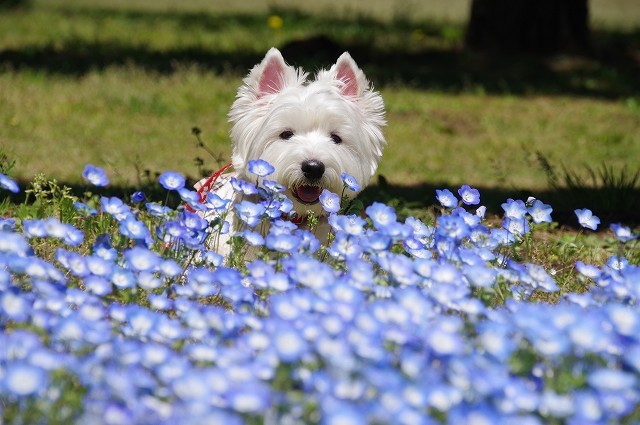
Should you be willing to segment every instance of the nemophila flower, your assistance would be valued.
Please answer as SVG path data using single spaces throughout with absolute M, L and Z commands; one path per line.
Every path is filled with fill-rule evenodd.
M 239 217 L 241 220 L 251 227 L 254 227 L 261 222 L 262 215 L 265 211 L 264 205 L 260 204 L 256 204 L 249 201 L 244 200 L 239 204 L 235 204 L 234 207 L 235 207 Z
M 608 260 L 606 264 L 608 266 L 612 269 L 614 270 L 618 270 L 619 271 L 624 269 L 628 266 L 629 262 L 625 257 L 613 256 L 611 256 Z
M 461 217 L 453 215 L 443 215 L 439 217 L 438 216 L 436 233 L 444 237 L 459 241 L 469 236 L 470 232 L 470 227 Z
M 553 278 L 547 273 L 543 266 L 527 263 L 525 266 L 529 276 L 533 279 L 534 287 L 538 288 L 539 287 L 547 291 L 555 291 L 559 290 L 557 284 Z
M 446 208 L 455 208 L 458 204 L 458 200 L 452 192 L 448 189 L 444 189 L 440 190 L 436 190 L 436 198 L 440 204 Z
M 228 205 L 231 201 L 230 200 L 221 198 L 220 196 L 213 192 L 208 192 L 206 197 L 205 206 L 210 209 L 214 210 L 215 212 L 219 214 L 223 212 L 227 209 Z
M 27 219 L 22 222 L 23 227 L 23 231 L 26 236 L 31 238 L 34 237 L 45 238 L 48 234 L 47 229 L 46 229 L 44 220 L 36 219 Z
M 127 263 L 134 271 L 152 271 L 161 264 L 161 257 L 156 253 L 140 246 L 135 247 L 131 248 L 124 251 L 124 256 L 127 261 Z
M 226 397 L 230 406 L 237 412 L 251 414 L 255 414 L 266 411 L 271 407 L 272 399 L 271 393 L 267 386 L 257 381 L 256 382 L 252 382 L 248 385 L 242 385 L 227 392 Z
M 91 273 L 87 265 L 85 257 L 78 253 L 59 248 L 60 249 L 56 250 L 55 257 L 58 262 L 76 276 L 82 277 Z
M 168 217 L 171 211 L 172 210 L 168 207 L 155 203 L 146 203 L 145 206 L 147 210 L 151 215 L 155 217 L 166 218 Z
M 461 207 L 457 207 L 451 211 L 451 215 L 456 215 L 462 218 L 469 226 L 473 228 L 481 222 L 481 217 L 472 214 L 468 212 Z
M 458 193 L 461 198 L 463 203 L 467 205 L 477 205 L 480 201 L 480 194 L 478 190 L 470 187 L 469 185 L 463 185 L 459 190 L 458 188 Z
M 380 229 L 389 225 L 396 222 L 397 217 L 394 208 L 378 202 L 374 202 L 373 204 L 367 207 L 365 211 L 367 215 L 372 221 L 376 229 Z
M 265 240 L 263 236 L 258 232 L 252 231 L 248 229 L 245 229 L 242 234 L 244 239 L 249 245 L 254 246 L 261 246 L 265 244 Z
M 475 214 L 482 219 L 485 217 L 486 213 L 486 206 L 481 206 L 479 207 L 478 207 Z
M 266 238 L 266 245 L 269 249 L 274 250 L 279 252 L 288 253 L 295 251 L 298 247 L 300 243 L 299 239 L 296 236 L 288 234 L 273 234 L 269 233 Z
M 182 201 L 186 203 L 191 207 L 196 210 L 204 210 L 205 206 L 200 202 L 200 196 L 198 192 L 189 189 L 182 187 L 184 188 L 176 189 Z
M 33 300 L 30 301 L 28 298 L 12 290 L 10 290 L 0 294 L 0 323 L 3 323 L 7 318 L 16 322 L 25 322 L 31 313 Z
M 15 181 L 11 178 L 4 174 L 0 173 L 0 187 L 8 190 L 14 193 L 18 193 L 20 191 L 19 187 Z
M 584 208 L 586 209 L 577 209 L 574 211 L 576 215 L 581 226 L 595 231 L 600 223 L 600 219 L 593 214 L 591 210 Z
M 275 171 L 275 168 L 270 164 L 268 162 L 261 159 L 256 160 L 248 160 L 248 171 L 251 173 L 256 175 L 260 177 L 265 177 L 271 174 Z
M 11 231 L 15 230 L 16 220 L 15 218 L 4 218 L 0 217 L 0 231 Z
M 19 397 L 31 395 L 37 392 L 42 391 L 47 388 L 48 382 L 48 374 L 43 369 L 24 362 L 10 362 L 5 367 L 3 379 L 4 383 L 3 387 L 11 394 Z
M 352 191 L 356 192 L 360 191 L 361 187 L 360 185 L 354 177 L 350 175 L 345 172 L 341 173 L 341 178 L 345 186 Z
M 105 278 L 101 276 L 89 275 L 84 278 L 83 282 L 87 291 L 97 295 L 103 296 L 108 294 L 112 292 L 111 282 Z
M 526 213 L 527 213 L 527 209 L 525 203 L 521 200 L 515 200 L 508 198 L 506 202 L 501 205 L 505 213 L 505 217 L 514 220 L 518 220 L 523 219 Z
M 617 223 L 612 223 L 610 227 L 614 234 L 616 238 L 621 242 L 625 243 L 634 239 L 638 238 L 638 235 L 633 235 L 630 228 L 621 224 Z
M 135 191 L 131 196 L 131 202 L 136 203 L 140 203 L 146 200 L 146 195 L 141 191 Z
M 269 233 L 276 235 L 281 234 L 290 234 L 296 230 L 297 228 L 296 224 L 292 223 L 291 221 L 281 220 L 274 220 L 271 224 L 269 231 Z
M 262 182 L 263 187 L 269 192 L 274 193 L 280 193 L 285 191 L 286 187 L 282 185 L 275 181 L 264 179 Z
M 524 235 L 530 231 L 530 226 L 528 220 L 525 218 L 513 219 L 515 218 L 506 218 L 503 220 L 502 227 L 510 233 L 514 235 Z
M 362 246 L 357 243 L 354 239 L 343 233 L 337 233 L 334 240 L 331 245 L 328 251 L 332 256 L 340 258 L 351 258 L 360 256 L 362 252 Z
M 530 215 L 535 223 L 552 222 L 551 213 L 553 209 L 550 205 L 544 204 L 542 201 L 535 199 L 532 204 L 527 210 Z
M 101 197 L 100 201 L 101 205 L 103 211 L 112 216 L 119 221 L 125 218 L 129 214 L 132 209 L 119 198 L 115 197 Z
M 117 287 L 122 289 L 131 288 L 136 285 L 136 277 L 131 271 L 127 269 L 123 269 L 118 267 L 114 269 L 110 277 L 111 282 Z
M 95 208 L 91 207 L 85 203 L 78 201 L 74 201 L 73 204 L 75 209 L 79 212 L 86 215 L 87 216 L 92 216 L 97 214 L 97 210 Z
M 188 229 L 194 230 L 198 231 L 206 229 L 208 226 L 208 222 L 197 214 L 187 211 L 183 211 L 180 215 L 180 220 L 183 225 Z
M 107 177 L 105 172 L 102 168 L 87 164 L 83 170 L 82 177 L 95 186 L 99 186 L 100 187 L 109 185 L 109 180 Z
M 185 177 L 181 174 L 176 172 L 170 171 L 164 171 L 158 178 L 158 182 L 167 190 L 178 190 L 184 187 L 186 182 Z
M 355 215 L 343 216 L 345 215 L 335 215 L 333 221 L 335 225 L 334 229 L 338 230 L 337 229 L 350 235 L 359 235 L 363 234 L 366 223 L 366 220 L 362 219 L 362 218 Z
M 131 239 L 147 241 L 151 242 L 151 234 L 149 230 L 145 224 L 137 219 L 133 215 L 129 215 L 120 222 L 119 230 L 121 234 Z
M 597 279 L 601 275 L 601 271 L 598 267 L 591 265 L 586 264 L 579 260 L 577 260 L 575 266 L 576 270 L 581 274 L 586 277 L 593 279 Z
M 323 190 L 319 197 L 320 202 L 324 210 L 330 213 L 335 213 L 340 210 L 340 206 L 341 201 L 338 195 L 333 193 L 326 189 Z
M 233 177 L 230 179 L 230 183 L 234 191 L 243 193 L 245 195 L 250 195 L 257 194 L 258 190 L 256 186 L 249 182 Z

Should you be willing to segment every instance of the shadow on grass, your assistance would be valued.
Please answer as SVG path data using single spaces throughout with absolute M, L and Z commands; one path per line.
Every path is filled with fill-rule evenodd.
M 447 38 L 447 29 L 453 25 L 429 22 L 409 23 L 400 19 L 385 23 L 360 17 L 348 21 L 284 10 L 279 12 L 292 27 L 282 34 L 284 40 L 279 46 L 288 62 L 313 71 L 333 62 L 344 51 L 349 51 L 376 85 L 396 84 L 452 92 L 479 90 L 490 93 L 529 94 L 557 94 L 609 98 L 624 98 L 640 94 L 640 30 L 628 33 L 593 32 L 594 52 L 588 57 L 545 57 L 492 55 L 469 52 L 461 48 L 463 29 L 460 25 L 453 31 L 457 36 Z M 264 53 L 249 50 L 221 51 L 214 46 L 192 45 L 154 49 L 134 41 L 93 41 L 77 37 L 64 40 L 56 40 L 44 45 L 29 45 L 0 51 L 0 69 L 28 69 L 50 73 L 80 76 L 92 70 L 121 65 L 130 65 L 161 73 L 172 73 L 178 66 L 194 64 L 214 72 L 243 75 L 263 57 Z M 267 15 L 214 15 L 205 13 L 163 12 L 144 12 L 92 9 L 59 9 L 60 16 L 69 19 L 79 18 L 102 22 L 112 19 L 122 19 L 133 29 L 139 23 L 148 27 L 157 21 L 170 21 L 177 30 L 211 32 L 240 27 L 250 30 L 264 31 Z M 411 35 L 415 30 L 435 41 L 430 44 L 411 43 Z M 306 34 L 301 38 L 295 38 L 294 34 Z
M 631 227 L 640 226 L 640 187 L 625 190 L 623 194 L 610 189 L 569 189 L 541 190 L 533 192 L 518 189 L 484 188 L 476 186 L 481 196 L 481 204 L 487 207 L 488 216 L 504 216 L 501 206 L 508 198 L 526 200 L 530 195 L 553 207 L 552 217 L 554 221 L 567 228 L 579 228 L 574 209 L 589 208 L 602 220 L 600 230 L 607 230 L 610 223 L 622 223 Z M 454 194 L 458 188 L 440 184 L 427 183 L 415 185 L 404 185 L 388 184 L 383 178 L 367 187 L 358 197 L 367 206 L 374 202 L 383 202 L 394 206 L 401 217 L 415 215 L 422 217 L 426 215 L 437 215 L 440 208 L 435 196 L 437 189 L 449 188 Z M 140 190 L 144 192 L 148 200 L 164 204 L 168 194 L 158 183 L 148 183 L 141 186 L 110 186 L 103 188 L 90 187 L 92 193 L 102 196 L 117 196 L 127 202 L 133 192 Z M 68 186 L 73 194 L 81 198 L 88 189 L 88 185 L 82 185 L 58 182 L 60 186 Z M 169 205 L 175 208 L 181 202 L 176 193 L 172 192 L 169 197 Z M 24 192 L 11 196 L 12 203 L 24 202 Z M 188 178 L 187 187 L 192 187 L 195 182 L 194 178 Z M 18 181 L 21 188 L 28 188 L 30 183 Z M 475 207 L 469 207 L 468 211 L 475 211 Z

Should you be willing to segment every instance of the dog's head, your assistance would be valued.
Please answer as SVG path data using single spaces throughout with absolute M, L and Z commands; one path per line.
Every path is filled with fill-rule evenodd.
M 377 168 L 385 142 L 381 127 L 385 125 L 383 100 L 379 94 L 371 89 L 364 75 L 348 53 L 344 53 L 330 69 L 320 71 L 314 80 L 307 81 L 307 73 L 286 64 L 280 52 L 273 47 L 261 62 L 250 71 L 238 93 L 229 115 L 233 126 L 231 133 L 233 144 L 232 162 L 240 177 L 252 181 L 247 169 L 248 160 L 263 159 L 275 167 L 275 174 L 269 177 L 287 188 L 287 195 L 294 203 L 294 209 L 300 213 L 310 210 L 319 215 L 324 214 L 317 199 L 324 188 L 341 195 L 343 186 L 340 175 L 344 172 L 354 176 L 362 188 L 366 186 Z M 355 196 L 354 192 L 348 191 L 344 195 Z

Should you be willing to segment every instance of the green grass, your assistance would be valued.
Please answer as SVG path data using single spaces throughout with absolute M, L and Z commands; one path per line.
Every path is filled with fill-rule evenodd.
M 342 50 L 349 50 L 384 96 L 388 113 L 387 148 L 378 173 L 387 181 L 367 196 L 397 198 L 420 207 L 433 203 L 433 187 L 467 184 L 481 188 L 494 206 L 508 197 L 534 195 L 546 201 L 568 199 L 548 183 L 548 174 L 538 161 L 541 155 L 553 165 L 578 173 L 605 165 L 616 173 L 640 168 L 640 82 L 631 59 L 640 51 L 640 5 L 623 0 L 591 2 L 597 54 L 588 58 L 556 57 L 547 59 L 486 57 L 461 50 L 468 2 L 458 1 L 445 7 L 441 1 L 425 6 L 418 1 L 374 2 L 365 11 L 356 4 L 323 1 L 294 12 L 289 2 L 276 2 L 276 11 L 257 1 L 244 3 L 187 1 L 179 10 L 166 1 L 106 2 L 40 0 L 30 9 L 0 15 L 0 149 L 17 162 L 12 175 L 26 182 L 39 172 L 71 185 L 82 185 L 80 174 L 86 162 L 105 167 L 115 185 L 126 189 L 142 185 L 158 171 L 178 170 L 196 180 L 203 170 L 193 162 L 197 156 L 205 160 L 204 169 L 215 169 L 231 154 L 226 115 L 242 78 L 270 46 L 284 47 L 286 59 L 313 69 L 331 64 Z M 578 206 L 596 208 L 605 186 L 601 186 L 561 207 L 566 211 Z M 197 146 L 190 128 L 201 127 L 206 144 L 218 155 L 214 159 Z M 275 13 L 283 19 L 282 28 L 270 28 L 267 19 Z M 630 194 L 639 199 L 637 186 Z

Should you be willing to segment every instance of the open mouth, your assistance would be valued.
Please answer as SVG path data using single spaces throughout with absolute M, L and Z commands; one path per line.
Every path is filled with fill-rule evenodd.
M 295 197 L 301 202 L 307 204 L 314 204 L 319 201 L 319 197 L 322 191 L 322 187 L 316 186 L 305 185 L 296 186 L 292 191 Z

